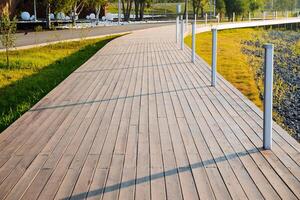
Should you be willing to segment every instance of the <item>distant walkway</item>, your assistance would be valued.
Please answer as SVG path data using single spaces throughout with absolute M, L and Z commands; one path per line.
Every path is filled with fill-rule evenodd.
M 210 67 L 198 56 L 194 65 L 190 60 L 190 49 L 179 50 L 179 45 L 175 43 L 175 26 L 168 26 L 137 31 L 114 40 L 109 43 L 0 135 L 0 199 L 16 200 L 21 199 L 33 200 L 38 199 L 48 200 L 55 199 L 108 199 L 137 200 L 150 199 L 155 200 L 168 199 L 172 200 L 217 199 L 285 199 L 292 200 L 300 198 L 300 144 L 275 123 L 273 131 L 273 151 L 262 150 L 262 112 L 235 88 L 219 75 L 217 87 L 210 87 Z
M 158 27 L 168 25 L 171 23 L 146 23 L 144 24 L 133 24 L 117 26 L 102 26 L 91 28 L 78 29 L 64 30 L 50 31 L 36 32 L 20 33 L 16 34 L 17 39 L 16 42 L 16 47 L 22 47 L 31 46 L 48 43 L 66 40 L 78 39 L 88 37 L 94 37 L 103 36 L 111 34 L 115 34 L 133 31 L 136 30 L 140 30 L 148 28 Z M 0 50 L 4 48 L 0 43 Z

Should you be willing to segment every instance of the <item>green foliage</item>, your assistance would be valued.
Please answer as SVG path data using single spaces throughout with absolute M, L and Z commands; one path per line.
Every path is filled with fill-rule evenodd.
M 6 53 L 6 67 L 9 68 L 9 49 L 15 45 L 15 41 L 16 39 L 15 35 L 16 29 L 16 17 L 14 17 L 12 21 L 10 18 L 8 8 L 4 8 L 2 13 L 0 21 L 0 38 L 1 44 L 5 47 Z
M 252 12 L 253 12 L 262 8 L 263 8 L 265 2 L 263 1 L 265 0 L 249 0 L 249 11 Z
M 5 61 L 3 57 L 3 53 L 0 53 L 0 132 L 4 130 L 7 127 L 42 98 L 62 81 L 71 73 L 85 62 L 108 42 L 115 37 L 108 37 L 106 38 L 62 43 L 24 50 L 12 51 L 12 69 L 1 69 Z
M 217 68 L 219 73 L 226 79 L 230 82 L 259 107 L 262 108 L 262 102 L 260 98 L 258 88 L 255 81 L 254 75 L 249 66 L 247 62 L 247 56 L 242 54 L 241 51 L 242 46 L 240 42 L 244 39 L 250 39 L 253 33 L 259 32 L 259 30 L 249 28 L 245 29 L 241 29 L 218 31 L 218 64 Z M 201 33 L 196 36 L 197 43 L 196 50 L 197 54 L 201 56 L 207 63 L 211 64 L 211 32 L 207 32 L 205 33 Z M 191 45 L 191 36 L 188 36 L 184 41 L 189 45 Z
M 224 13 L 225 11 L 225 4 L 224 0 L 216 0 L 216 9 L 218 13 Z

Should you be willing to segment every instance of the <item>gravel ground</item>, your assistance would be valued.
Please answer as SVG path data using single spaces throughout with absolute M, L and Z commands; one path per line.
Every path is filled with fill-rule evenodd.
M 269 30 L 261 34 L 254 35 L 252 40 L 243 41 L 243 47 L 242 52 L 248 56 L 252 68 L 255 75 L 258 86 L 263 84 L 263 62 L 264 54 L 262 46 L 266 43 L 273 43 L 275 48 L 274 61 L 274 110 L 280 116 L 275 119 L 299 141 L 300 139 L 300 55 L 295 52 L 296 44 L 300 39 L 300 32 L 298 31 Z M 263 88 L 259 88 L 263 99 Z

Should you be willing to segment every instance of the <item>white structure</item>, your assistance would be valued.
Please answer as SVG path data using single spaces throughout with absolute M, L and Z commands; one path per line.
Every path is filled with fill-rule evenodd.
M 52 12 L 50 15 L 50 19 L 53 20 L 55 19 L 55 16 Z
M 65 14 L 63 12 L 59 12 L 56 16 L 56 19 L 60 20 L 64 20 L 65 18 Z
M 265 50 L 265 54 L 264 73 L 265 76 L 264 81 L 264 111 L 263 130 L 263 148 L 269 150 L 272 148 L 272 113 L 273 93 L 273 62 L 274 46 L 271 44 L 265 44 L 264 46 Z
M 217 30 L 218 29 L 214 28 L 212 30 L 212 69 L 211 80 L 211 84 L 214 88 L 216 86 L 217 72 Z
M 21 18 L 22 20 L 26 20 L 26 21 L 30 20 L 30 14 L 29 13 L 25 11 L 26 12 L 22 12 L 21 14 Z
M 95 20 L 96 19 L 96 15 L 93 13 L 92 12 L 89 16 L 91 20 Z

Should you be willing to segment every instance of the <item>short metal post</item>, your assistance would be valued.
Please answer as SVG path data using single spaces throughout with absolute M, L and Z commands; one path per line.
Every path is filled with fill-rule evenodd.
M 265 11 L 263 11 L 263 20 L 265 20 L 266 16 Z
M 249 21 L 251 21 L 251 15 L 250 11 L 248 15 Z
M 195 60 L 195 48 L 196 36 L 195 38 L 196 32 L 196 19 L 193 23 L 192 21 L 192 61 L 194 64 Z
M 184 21 L 182 15 L 181 17 L 181 50 L 185 49 L 184 48 Z
M 235 12 L 233 12 L 233 23 L 235 20 Z
M 205 13 L 205 25 L 207 25 L 208 17 L 207 13 Z
M 211 84 L 214 88 L 216 85 L 216 74 L 217 68 L 216 70 L 217 66 L 217 30 L 218 29 L 214 28 L 212 30 L 212 67 L 211 80 Z
M 277 19 L 277 11 L 275 11 L 275 19 Z
M 273 60 L 274 48 L 273 44 L 266 44 L 264 45 L 265 51 L 264 72 L 264 77 L 265 75 L 264 82 L 264 110 L 263 129 L 263 148 L 269 150 L 272 148 L 272 111 L 273 91 Z
M 220 13 L 218 13 L 217 18 L 217 22 L 219 25 L 220 21 Z
M 179 33 L 179 16 L 177 16 L 176 19 L 176 44 L 178 41 L 179 35 L 178 37 Z

